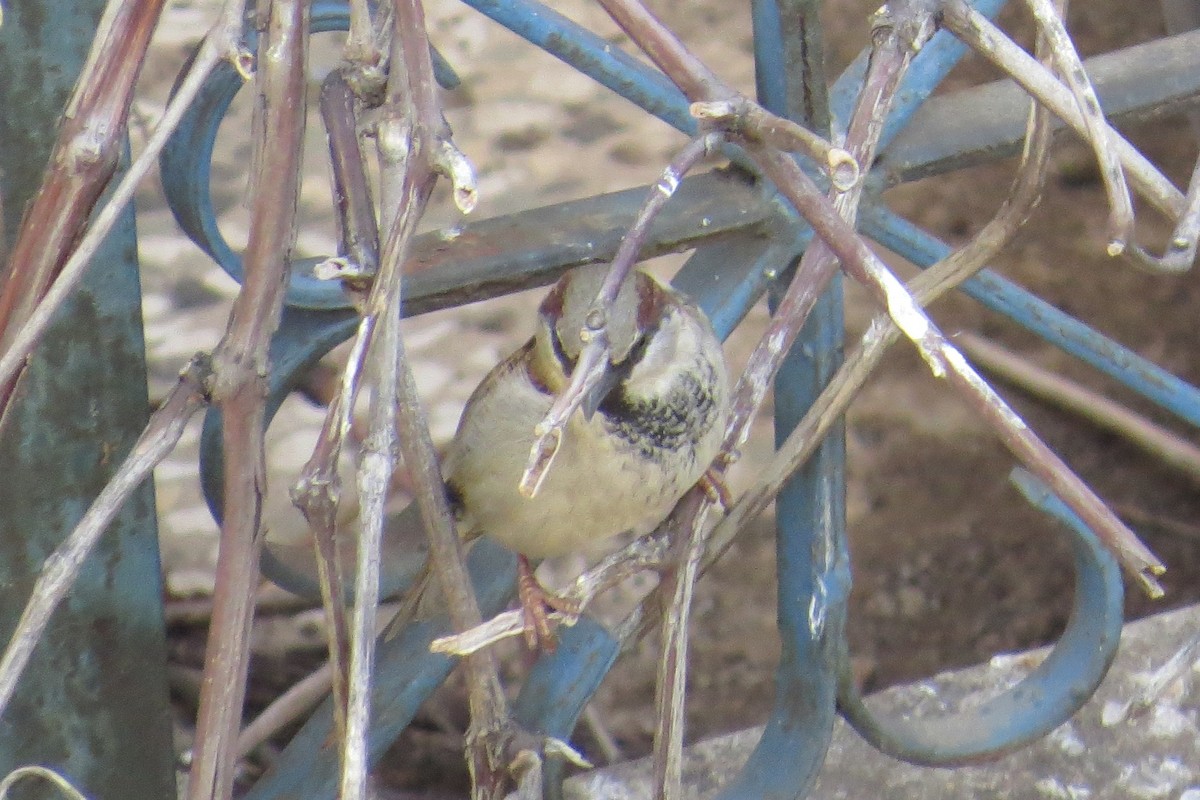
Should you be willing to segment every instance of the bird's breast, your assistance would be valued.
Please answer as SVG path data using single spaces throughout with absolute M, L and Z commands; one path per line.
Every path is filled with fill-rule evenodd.
M 533 429 L 549 409 L 554 397 L 527 374 L 528 346 L 495 369 L 469 402 L 446 462 L 447 478 L 461 498 L 468 524 L 528 557 L 541 558 L 569 553 L 629 530 L 641 531 L 660 522 L 709 464 L 719 445 L 717 398 L 703 388 L 703 374 L 662 395 L 661 401 L 614 401 L 586 422 L 578 412 L 567 426 L 558 453 L 537 495 L 529 499 L 516 491 L 534 440 Z M 702 422 L 716 431 L 716 437 L 699 427 Z

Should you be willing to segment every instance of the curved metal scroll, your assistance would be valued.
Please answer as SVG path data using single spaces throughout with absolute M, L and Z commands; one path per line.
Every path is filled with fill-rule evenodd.
M 913 763 L 934 766 L 949 766 L 992 757 L 1044 736 L 1069 718 L 1091 697 L 1115 657 L 1123 623 L 1123 586 L 1118 563 L 1086 525 L 1030 473 L 1016 468 L 1010 477 L 1027 500 L 1063 523 L 1069 534 L 1076 567 L 1074 600 L 1067 628 L 1044 661 L 1024 679 L 995 696 L 950 714 L 916 718 L 885 716 L 872 711 L 856 689 L 848 657 L 843 657 L 840 670 L 839 705 L 846 720 L 871 744 L 888 755 Z
M 245 82 L 231 64 L 222 61 L 213 71 L 163 150 L 160 159 L 164 191 L 177 222 L 192 240 L 238 283 L 242 282 L 243 272 L 241 258 L 228 243 L 218 225 L 210 189 L 213 150 L 220 126 L 233 100 Z M 323 309 L 344 309 L 352 306 L 337 282 L 321 281 L 311 275 L 311 268 L 322 259 L 304 259 L 294 263 L 285 302 L 292 307 Z M 311 7 L 310 32 L 314 34 L 348 30 L 349 6 L 337 0 L 316 0 Z M 452 68 L 435 49 L 432 53 L 436 79 L 443 87 L 452 88 L 460 83 Z M 245 45 L 253 50 L 258 34 L 252 25 L 244 29 Z M 186 73 L 189 61 L 180 74 L 180 79 Z

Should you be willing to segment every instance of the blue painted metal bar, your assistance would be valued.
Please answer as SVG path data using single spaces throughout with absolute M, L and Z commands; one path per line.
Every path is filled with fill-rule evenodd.
M 989 308 L 1003 315 L 1173 413 L 1193 426 L 1200 427 L 1200 390 L 1178 378 L 1123 346 L 1110 340 L 1088 326 L 1000 276 L 985 270 L 964 284 L 962 290 Z M 922 268 L 927 267 L 950 254 L 951 248 L 923 230 L 881 206 L 864 209 L 862 224 L 867 235 Z
M 844 423 L 837 423 L 806 466 L 791 479 L 776 499 L 776 542 L 778 587 L 777 618 L 782 653 L 776 672 L 774 706 L 759 741 L 739 773 L 718 793 L 721 800 L 801 797 L 807 794 L 825 758 L 836 714 L 836 668 L 844 636 L 844 621 L 850 583 L 845 537 Z M 773 112 L 828 133 L 829 114 L 825 92 L 812 93 L 810 82 L 824 83 L 818 1 L 814 0 L 756 0 L 753 6 L 756 40 L 756 71 L 760 103 Z M 784 440 L 840 366 L 844 333 L 842 283 L 836 275 L 814 309 L 775 378 L 775 420 L 777 445 Z M 800 257 L 808 237 L 795 235 L 780 242 L 791 245 L 776 269 L 784 271 Z M 772 303 L 783 293 L 788 281 L 779 282 Z M 788 51 L 806 45 L 813 49 L 806 54 Z
M 777 525 L 778 622 L 782 655 L 776 673 L 774 706 L 760 740 L 741 771 L 719 794 L 721 799 L 802 797 L 808 792 L 824 760 L 836 712 L 836 667 L 843 644 L 845 613 L 851 583 L 844 525 L 844 433 L 839 423 L 804 468 L 797 473 L 776 499 Z M 775 386 L 776 440 L 782 442 L 841 363 L 842 299 L 840 282 L 835 282 L 820 300 L 777 377 Z
M 86 796 L 154 800 L 175 796 L 174 765 L 154 492 L 149 480 L 132 493 L 86 561 L 69 597 L 56 609 L 0 722 L 0 776 L 26 764 L 40 764 L 59 772 Z M 149 417 L 134 217 L 131 209 L 123 213 L 92 259 L 84 280 L 59 311 L 16 387 L 0 433 L 0 642 L 10 640 L 45 560 L 70 532 L 128 454 Z M 0 37 L 0 230 L 15 235 L 30 200 L 36 195 L 57 137 L 59 123 L 96 32 L 105 0 L 5 0 Z M 14 789 L 13 797 L 57 797 L 56 788 L 45 785 Z M 0 233 L 0 277 L 5 267 L 4 241 Z
M 375 683 L 372 689 L 372 734 L 369 747 L 370 762 L 375 763 L 410 722 L 423 701 L 443 681 L 455 664 L 454 658 L 429 652 L 431 640 L 452 631 L 448 616 L 440 615 L 430 620 L 421 620 L 406 628 L 391 640 L 379 642 L 376 653 Z M 260 779 L 246 796 L 244 800 L 320 800 L 337 796 L 339 770 L 339 747 L 333 732 L 332 698 L 328 698 L 295 736 L 266 775 Z M 490 617 L 502 610 L 509 598 L 516 570 L 515 556 L 489 540 L 483 538 L 472 549 L 468 557 L 468 564 L 482 613 Z
M 938 31 L 914 59 L 900 85 L 880 139 L 880 152 L 884 151 L 889 143 L 904 129 L 950 71 L 966 53 L 967 47 L 947 31 Z M 847 68 L 836 82 L 830 92 L 830 106 L 837 130 L 843 134 L 866 71 L 869 51 L 864 50 Z M 1007 0 L 975 0 L 971 3 L 979 12 L 991 18 L 998 14 Z
M 848 660 L 843 663 L 839 701 L 845 717 L 859 733 L 882 752 L 909 762 L 934 766 L 950 766 L 992 757 L 1042 737 L 1067 720 L 1090 698 L 1115 657 L 1123 622 L 1123 586 L 1118 563 L 1085 524 L 1030 474 L 1018 468 L 1010 476 L 1026 499 L 1064 524 L 1075 556 L 1076 582 L 1073 606 L 1067 628 L 1048 657 L 1021 681 L 996 695 L 946 714 L 927 717 L 887 717 L 873 713 L 857 691 Z
M 243 272 L 240 255 L 230 247 L 219 227 L 210 189 L 212 155 L 220 126 L 232 102 L 245 83 L 231 64 L 222 61 L 213 71 L 163 150 L 160 159 L 164 193 L 177 222 L 187 235 L 233 278 L 241 284 Z M 351 304 L 336 282 L 321 281 L 311 275 L 312 266 L 324 259 L 314 258 L 293 263 L 285 303 L 302 308 L 327 309 L 349 308 Z M 311 7 L 310 30 L 313 34 L 347 30 L 349 23 L 348 5 L 341 0 L 315 0 Z M 437 79 L 445 88 L 458 85 L 459 79 L 443 57 L 435 51 L 432 55 Z M 254 51 L 257 32 L 251 25 L 245 29 L 245 46 Z
M 522 37 L 682 132 L 692 135 L 697 129 L 696 121 L 689 114 L 687 98 L 661 72 L 639 61 L 600 37 L 536 0 L 462 0 L 467 4 Z

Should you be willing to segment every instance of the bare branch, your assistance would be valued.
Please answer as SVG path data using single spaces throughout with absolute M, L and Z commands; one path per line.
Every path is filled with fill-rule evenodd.
M 58 274 L 86 225 L 94 206 L 117 168 L 134 88 L 164 0 L 149 0 L 143 3 L 112 2 L 107 5 L 90 51 L 64 116 L 46 174 L 24 217 L 11 250 L 11 260 L 0 284 L 0 350 L 7 352 Z M 15 378 L 28 353 L 16 358 L 7 357 L 0 371 L 0 414 L 7 407 Z
M 1116 256 L 1124 252 L 1127 243 L 1133 240 L 1134 226 L 1134 214 L 1128 189 L 1120 162 L 1109 143 L 1110 130 L 1093 87 L 1064 24 L 1061 11 L 1055 8 L 1054 0 L 1025 0 L 1036 20 L 1039 32 L 1048 47 L 1057 71 L 1070 91 L 1086 132 L 1085 140 L 1090 144 L 1096 156 L 1110 206 L 1108 225 L 1108 255 Z
M 617 552 L 610 555 L 578 577 L 571 588 L 561 596 L 565 606 L 576 608 L 581 614 L 600 593 L 643 571 L 663 569 L 670 564 L 669 557 L 670 543 L 667 536 L 658 534 L 638 538 Z M 461 656 L 468 655 L 505 639 L 523 635 L 526 627 L 523 612 L 516 610 L 499 614 L 477 626 L 458 633 L 438 638 L 431 643 L 431 651 Z M 554 611 L 548 616 L 554 623 L 570 626 L 577 621 L 579 615 Z
M 738 94 L 721 81 L 719 77 L 693 55 L 673 33 L 638 0 L 598 0 L 600 5 L 643 51 L 683 92 L 691 102 L 703 100 L 722 100 L 734 97 Z
M 236 750 L 238 758 L 245 758 L 257 747 L 310 710 L 329 694 L 333 681 L 332 665 L 327 662 L 290 688 L 271 703 L 252 721 L 243 728 L 238 737 Z
M 0 387 L 9 386 L 42 336 L 63 302 L 78 285 L 96 251 L 132 198 L 137 186 L 154 165 L 162 149 L 213 68 L 223 59 L 243 63 L 240 39 L 244 0 L 228 0 L 219 20 L 205 37 L 188 73 L 170 102 L 144 149 L 132 163 L 75 248 L 24 323 L 10 331 L 10 337 L 0 353 Z M 15 255 L 10 270 L 19 269 Z M 36 235 L 49 234 L 50 225 Z M 42 256 L 52 252 L 57 245 L 52 245 Z M 30 247 L 44 247 L 42 243 L 34 242 Z M 66 237 L 70 232 L 65 229 L 58 232 Z M 79 80 L 97 80 L 84 75 Z M 0 391 L 0 409 L 5 404 Z M 31 209 L 30 216 L 43 212 Z
M 234 303 L 227 331 L 215 351 L 213 397 L 223 411 L 223 440 L 225 457 L 224 514 L 215 580 L 213 621 L 205 658 L 205 677 L 196 729 L 196 746 L 188 788 L 190 800 L 227 800 L 231 795 L 248 660 L 248 640 L 261 539 L 262 502 L 266 489 L 263 443 L 269 341 L 279 322 L 294 231 L 304 119 L 309 4 L 300 0 L 274 0 L 263 13 L 267 16 L 259 53 L 259 106 L 263 115 L 252 187 L 250 233 L 244 257 L 246 273 L 242 289 Z
M 1198 158 L 1191 177 L 1185 200 L 1185 209 L 1169 239 L 1165 253 L 1160 258 L 1152 255 L 1134 243 L 1128 251 L 1135 263 L 1157 272 L 1179 273 L 1189 270 L 1195 260 L 1198 239 L 1200 239 L 1200 158 Z
M 947 28 L 971 47 L 1008 74 L 1038 101 L 1044 104 L 1082 137 L 1088 138 L 1087 128 L 1071 94 L 1047 69 L 1014 43 L 988 19 L 962 0 L 945 0 L 943 21 Z M 1116 131 L 1108 127 L 1109 142 L 1126 173 L 1126 177 L 1143 196 L 1172 219 L 1178 219 L 1186 210 L 1184 197 L 1156 167 Z
M 851 154 L 844 149 L 836 146 L 799 124 L 771 113 L 759 105 L 741 96 L 731 100 L 694 102 L 690 108 L 691 114 L 699 120 L 710 122 L 718 127 L 733 126 L 731 132 L 777 148 L 784 151 L 803 154 L 821 166 L 826 170 L 835 189 L 842 191 L 850 190 L 860 179 L 860 167 Z
M 330 632 L 329 648 L 334 700 L 335 729 L 345 738 L 351 640 L 346 610 L 345 578 L 336 538 L 336 523 L 341 490 L 338 462 L 346 435 L 351 427 L 351 415 L 360 385 L 363 362 L 378 319 L 366 316 L 360 323 L 338 390 L 329 401 L 325 419 L 313 452 L 292 489 L 292 500 L 305 516 L 313 536 L 320 589 Z M 329 142 L 339 234 L 339 252 L 346 253 L 353 262 L 357 277 L 370 278 L 378 269 L 378 229 L 355 124 L 355 99 L 343 71 L 334 70 L 322 85 L 320 107 Z
M 64 542 L 48 557 L 0 663 L 0 717 L 12 698 L 21 675 L 54 610 L 71 589 L 87 556 L 110 524 L 130 494 L 149 476 L 156 465 L 169 454 L 179 440 L 190 417 L 206 403 L 211 366 L 207 358 L 197 356 L 187 367 L 176 386 L 151 417 L 128 456 Z
M 771 503 L 784 484 L 811 456 L 837 419 L 842 415 L 890 345 L 899 338 L 900 332 L 885 314 L 872 321 L 871 330 L 882 328 L 889 332 L 883 336 L 869 332 L 858 349 L 849 356 L 800 422 L 789 435 L 768 467 L 760 473 L 757 485 L 743 496 L 712 533 L 708 564 L 716 560 L 726 550 L 738 531 Z M 1011 194 L 996 214 L 969 243 L 922 273 L 910 283 L 910 290 L 922 305 L 928 305 L 982 269 L 1004 246 L 1027 219 L 1039 199 L 1044 179 L 1051 132 L 1048 115 L 1043 107 L 1033 102 L 1022 161 Z

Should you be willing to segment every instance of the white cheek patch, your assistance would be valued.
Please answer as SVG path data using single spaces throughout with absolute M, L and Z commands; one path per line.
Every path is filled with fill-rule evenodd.
M 690 364 L 698 358 L 698 342 L 694 331 L 689 327 L 681 324 L 683 318 L 677 313 L 670 313 L 662 321 L 656 335 L 649 338 L 643 358 L 633 367 L 625 388 L 630 394 L 644 396 L 665 394 L 673 386 L 676 376 L 669 366 L 673 364 L 677 365 Z

